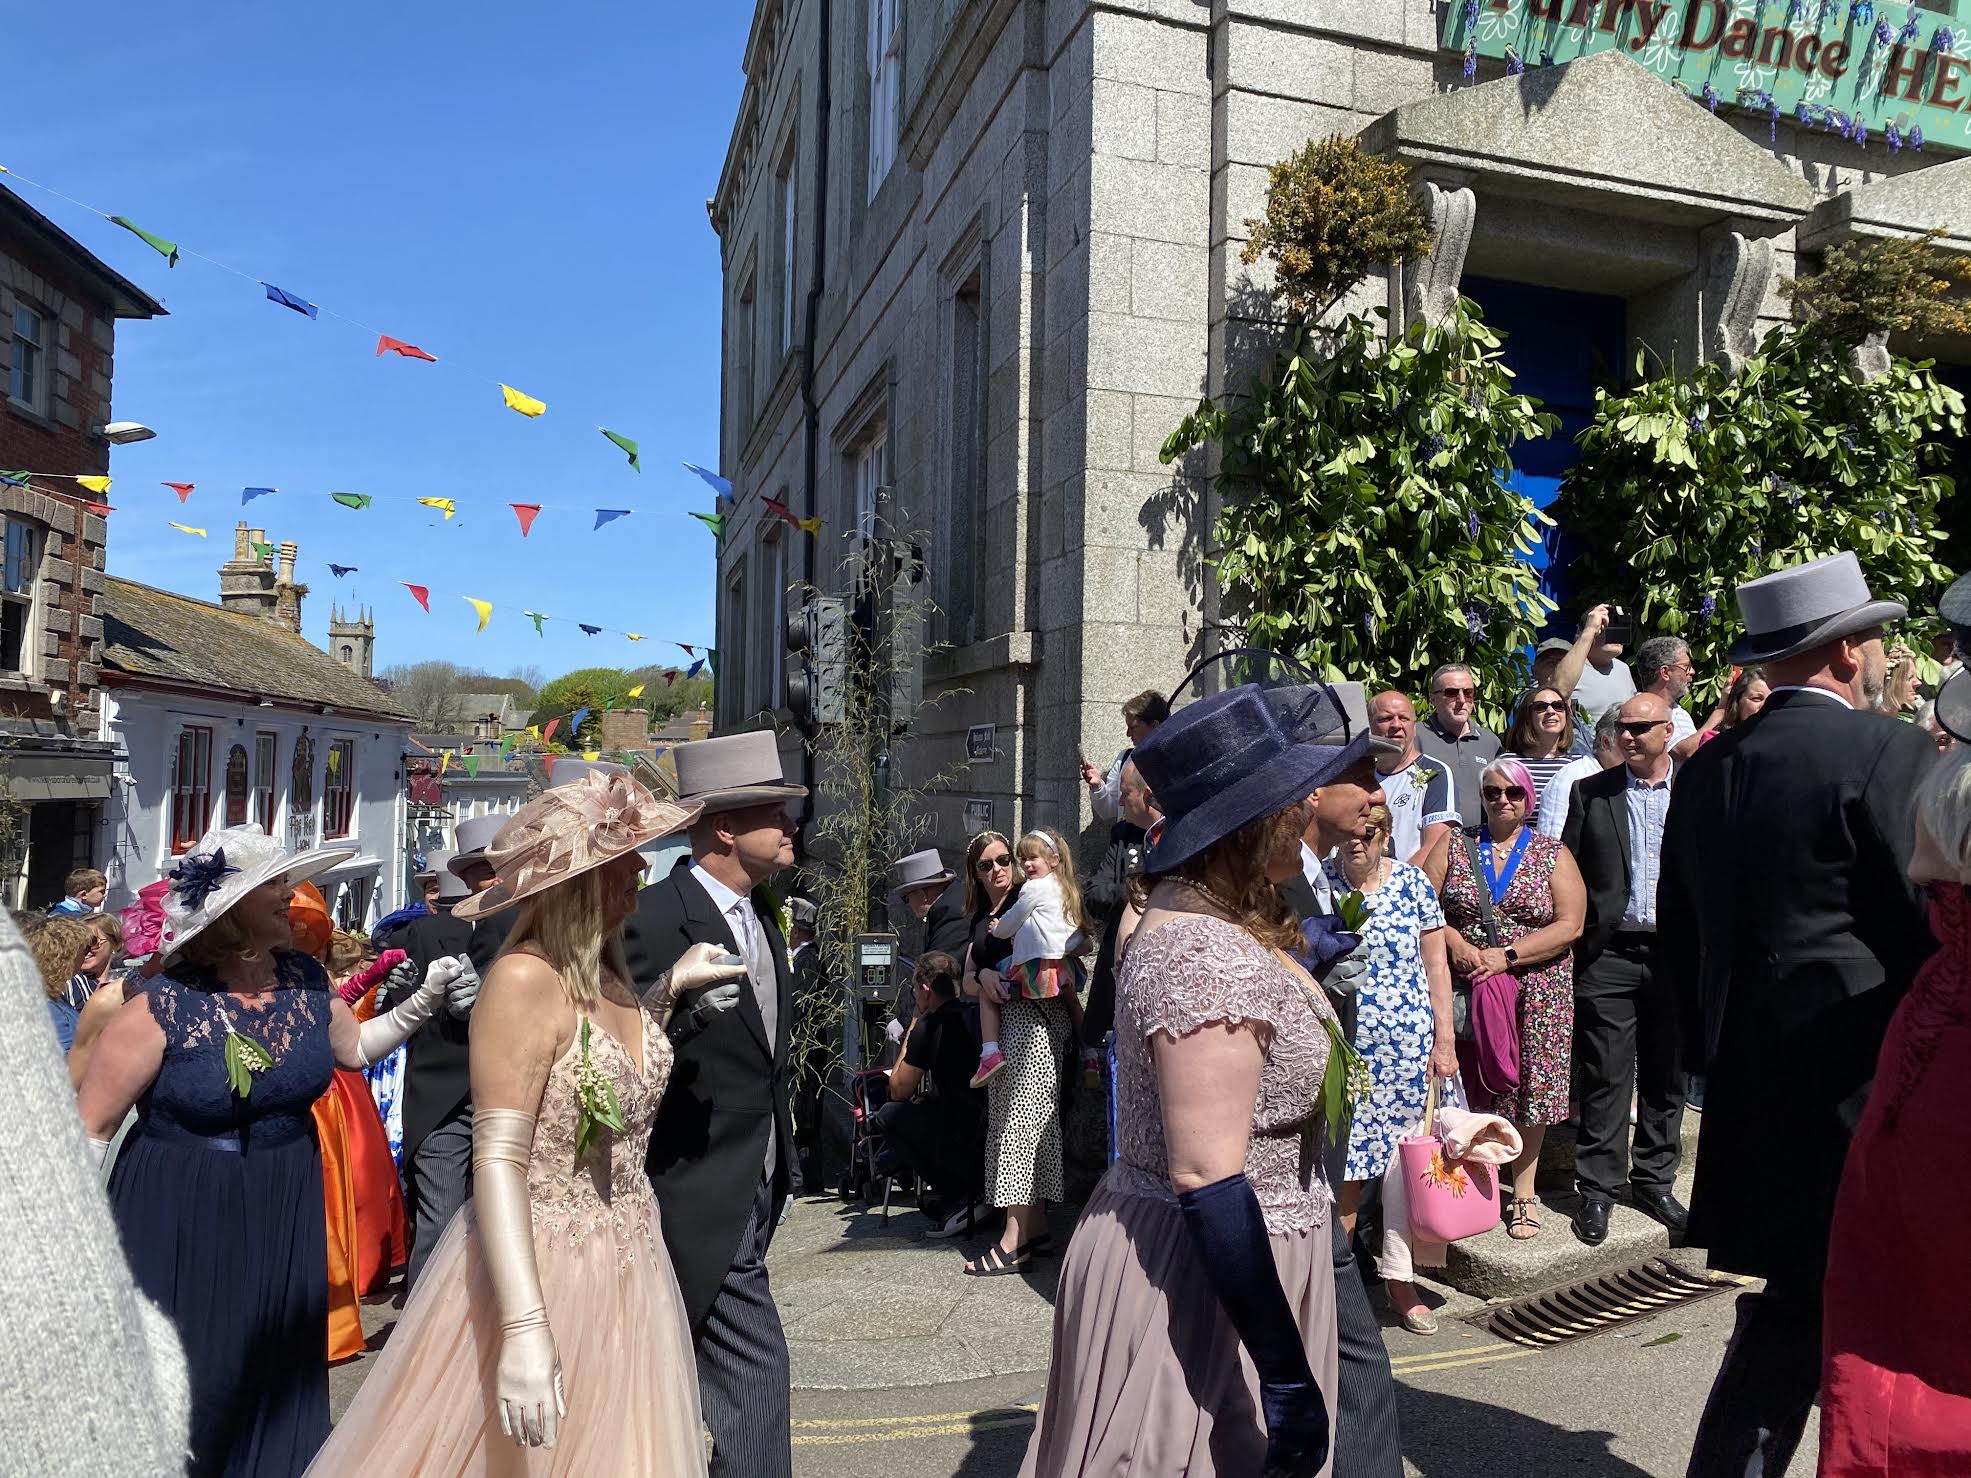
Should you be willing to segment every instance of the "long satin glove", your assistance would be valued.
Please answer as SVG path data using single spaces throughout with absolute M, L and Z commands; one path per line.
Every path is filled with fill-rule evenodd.
M 1260 1376 L 1261 1401 L 1268 1437 L 1265 1478 L 1311 1478 L 1327 1459 L 1331 1425 L 1324 1397 L 1314 1379 L 1294 1313 L 1282 1287 L 1262 1211 L 1249 1181 L 1243 1173 L 1179 1195 L 1180 1208 L 1197 1250 L 1199 1262 Z
M 393 1009 L 360 1024 L 357 1051 L 360 1066 L 367 1067 L 387 1056 L 429 1021 L 444 1001 L 448 987 L 458 978 L 461 962 L 454 957 L 441 957 L 431 963 L 417 991 Z
M 553 1448 L 566 1406 L 558 1357 L 546 1314 L 536 1262 L 527 1179 L 536 1116 L 515 1109 L 477 1108 L 473 1124 L 474 1199 L 481 1243 L 494 1294 L 502 1335 L 493 1391 L 503 1431 L 521 1446 Z
M 669 970 L 660 975 L 645 996 L 645 1004 L 657 1008 L 688 1009 L 694 996 L 708 987 L 744 979 L 747 972 L 743 959 L 712 943 L 702 942 L 691 945 Z

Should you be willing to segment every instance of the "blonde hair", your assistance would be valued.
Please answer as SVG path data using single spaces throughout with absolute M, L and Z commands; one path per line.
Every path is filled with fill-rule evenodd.
M 52 918 L 32 937 L 31 947 L 43 980 L 44 990 L 49 1000 L 63 1000 L 70 981 L 78 969 L 83 954 L 92 942 L 94 931 L 80 919 Z
M 1035 827 L 1023 835 L 1015 851 L 1015 856 L 1021 860 L 1042 855 L 1043 849 L 1052 853 L 1065 916 L 1070 924 L 1085 935 L 1089 933 L 1081 891 L 1075 873 L 1069 845 L 1062 834 L 1050 827 Z
M 205 927 L 178 951 L 167 951 L 170 961 L 182 961 L 215 970 L 230 962 L 253 963 L 260 959 L 260 953 L 253 945 L 249 931 L 237 914 L 238 900 L 234 905 Z
M 579 1008 L 591 1007 L 600 999 L 604 964 L 628 980 L 621 927 L 604 937 L 603 868 L 592 868 L 551 886 L 523 903 L 519 916 L 500 952 L 502 956 L 530 943 L 556 972 L 569 1002 Z

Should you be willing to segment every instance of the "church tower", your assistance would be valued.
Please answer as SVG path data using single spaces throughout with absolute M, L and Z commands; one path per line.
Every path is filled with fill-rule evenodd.
M 365 679 L 373 677 L 374 622 L 372 613 L 363 607 L 352 617 L 338 607 L 332 609 L 329 627 L 328 650 L 334 658 Z

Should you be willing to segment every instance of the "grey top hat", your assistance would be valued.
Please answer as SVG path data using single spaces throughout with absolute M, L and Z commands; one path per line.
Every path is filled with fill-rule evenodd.
M 547 763 L 547 789 L 575 783 L 588 774 L 629 774 L 628 768 L 621 764 L 609 761 L 588 761 L 576 756 L 549 756 Z
M 446 864 L 447 872 L 457 876 L 461 865 L 483 863 L 486 850 L 500 830 L 511 817 L 503 814 L 491 814 L 469 819 L 458 824 L 455 832 L 458 848 Z
M 1751 580 L 1737 588 L 1736 600 L 1746 631 L 1728 650 L 1729 661 L 1742 665 L 1776 661 L 1906 616 L 1905 605 L 1872 597 L 1854 553 L 1845 551 Z
M 455 854 L 451 849 L 431 849 L 426 851 L 424 864 L 415 875 L 419 879 L 442 876 L 446 871 L 448 863 Z
M 950 883 L 957 876 L 944 865 L 940 853 L 935 849 L 927 849 L 906 856 L 896 863 L 893 890 L 899 893 L 935 884 L 942 885 Z
M 686 742 L 671 750 L 678 779 L 679 801 L 702 804 L 702 814 L 711 814 L 806 797 L 807 789 L 784 780 L 776 736 L 768 730 L 757 731 Z
M 818 907 L 814 902 L 805 898 L 796 896 L 789 899 L 788 904 L 792 923 L 797 927 L 814 928 L 818 920 Z
M 450 905 L 461 901 L 472 895 L 472 889 L 462 878 L 449 869 L 439 875 L 437 898 L 440 903 Z

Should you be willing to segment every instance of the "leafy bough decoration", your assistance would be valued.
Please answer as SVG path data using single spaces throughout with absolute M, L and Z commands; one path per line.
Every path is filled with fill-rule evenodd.
M 577 1070 L 579 1114 L 576 1154 L 578 1161 L 605 1129 L 620 1134 L 625 1128 L 618 1094 L 591 1057 L 591 1022 L 584 1016 L 579 1027 L 580 1053 Z
M 237 1030 L 229 1013 L 221 1006 L 219 1016 L 225 1028 L 224 1061 L 230 1089 L 242 1102 L 249 1098 L 254 1075 L 265 1071 L 275 1063 L 271 1052 L 257 1040 Z

